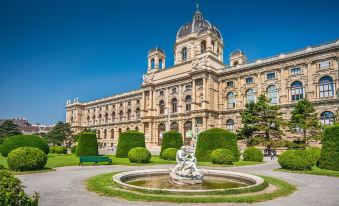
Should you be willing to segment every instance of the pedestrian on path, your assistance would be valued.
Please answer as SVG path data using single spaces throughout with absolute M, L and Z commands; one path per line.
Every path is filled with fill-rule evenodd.
M 270 150 L 271 161 L 272 160 L 274 160 L 274 155 L 275 157 L 274 150 Z

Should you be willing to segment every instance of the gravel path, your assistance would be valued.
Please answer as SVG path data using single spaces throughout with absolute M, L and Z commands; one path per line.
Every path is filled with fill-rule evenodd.
M 165 206 L 178 204 L 150 202 L 152 203 L 136 202 L 131 202 L 115 198 L 101 197 L 91 192 L 86 191 L 84 181 L 88 178 L 100 174 L 117 171 L 121 171 L 150 168 L 168 168 L 168 165 L 142 166 L 124 166 L 115 165 L 111 166 L 90 166 L 80 167 L 76 166 L 59 168 L 54 172 L 41 173 L 22 175 L 18 176 L 27 187 L 26 190 L 31 195 L 33 190 L 40 193 L 41 198 L 40 202 L 42 206 L 58 206 L 62 205 L 79 206 L 123 206 L 134 205 L 138 206 L 153 205 L 161 205 Z M 335 206 L 339 205 L 339 178 L 333 177 L 320 176 L 271 171 L 279 166 L 276 161 L 267 160 L 266 164 L 239 167 L 219 168 L 218 169 L 230 170 L 247 173 L 277 177 L 297 186 L 298 190 L 290 196 L 260 203 L 250 204 L 222 203 L 207 205 L 251 205 L 255 206 L 260 205 L 264 206 L 268 205 L 281 206 Z M 179 204 L 182 205 L 194 205 L 192 204 Z M 204 204 L 194 204 L 195 206 Z

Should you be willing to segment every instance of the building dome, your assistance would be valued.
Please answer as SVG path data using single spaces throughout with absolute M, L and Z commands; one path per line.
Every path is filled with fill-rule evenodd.
M 218 28 L 214 25 L 213 25 L 208 21 L 204 19 L 202 14 L 197 7 L 197 10 L 194 15 L 193 18 L 192 22 L 187 23 L 180 27 L 179 31 L 177 33 L 177 39 L 180 38 L 184 37 L 190 34 L 195 34 L 193 33 L 200 35 L 210 31 L 216 35 L 216 36 L 222 40 L 222 37 L 220 32 Z
M 161 49 L 157 47 L 155 48 L 150 49 L 148 53 L 149 55 L 156 52 L 159 52 L 165 55 L 165 52 Z

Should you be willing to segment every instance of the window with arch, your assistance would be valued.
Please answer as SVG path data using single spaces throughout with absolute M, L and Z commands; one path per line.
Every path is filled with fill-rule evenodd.
M 293 101 L 297 101 L 304 98 L 304 94 L 302 82 L 298 81 L 296 81 L 291 84 L 291 100 Z
M 127 120 L 130 121 L 131 120 L 132 112 L 130 109 L 127 111 Z
M 119 137 L 122 131 L 122 129 L 120 127 L 118 130 Z
M 170 129 L 172 131 L 178 131 L 178 123 L 174 122 L 172 124 L 171 122 Z
M 271 85 L 267 87 L 267 95 L 269 99 L 270 99 L 272 104 L 277 104 L 279 102 L 278 89 L 275 85 Z
M 228 119 L 226 122 L 226 129 L 229 131 L 233 132 L 234 130 L 234 120 L 232 119 Z
M 104 129 L 104 139 L 107 139 L 107 131 L 108 130 Z
M 163 66 L 163 60 L 161 59 L 159 59 L 159 68 L 161 69 Z
M 112 114 L 112 122 L 114 123 L 116 119 L 116 115 L 114 111 Z
M 255 89 L 250 88 L 252 89 L 248 89 L 245 94 L 246 98 L 246 103 L 255 102 L 256 100 L 256 96 L 254 90 Z
M 153 59 L 151 59 L 151 67 L 152 69 L 155 68 L 155 60 Z
M 206 42 L 204 39 L 201 43 L 201 53 L 204 53 L 205 52 L 207 47 L 206 46 Z
M 93 124 L 96 124 L 96 116 L 94 114 L 92 117 Z
M 335 122 L 335 117 L 334 113 L 329 111 L 324 111 L 326 112 L 321 113 L 320 118 L 320 122 L 324 125 L 333 125 Z
M 98 120 L 99 125 L 102 121 L 102 114 L 99 114 L 98 119 Z
M 166 131 L 166 127 L 165 124 L 162 123 L 158 125 L 158 146 L 161 146 L 162 144 L 163 133 Z
M 114 137 L 114 129 L 111 129 L 111 138 L 113 141 Z
M 136 131 L 139 131 L 139 128 L 137 127 L 136 126 L 134 130 Z
M 90 123 L 90 116 L 87 116 L 87 125 L 91 124 Z
M 182 61 L 186 61 L 187 59 L 187 47 L 184 47 L 181 52 L 181 59 Z
M 100 130 L 97 130 L 97 139 L 99 139 L 101 138 L 100 135 L 101 137 L 100 132 L 101 134 Z
M 235 108 L 236 104 L 236 100 L 235 95 L 233 92 L 229 92 L 227 95 L 227 108 Z
M 192 98 L 189 94 L 187 97 L 186 95 L 185 101 L 186 107 L 186 111 L 191 111 L 191 106 Z
M 215 49 L 215 43 L 213 39 L 211 42 L 211 47 L 213 48 L 211 48 L 214 53 Z
M 140 112 L 140 108 L 137 108 L 136 111 L 136 120 L 140 120 L 141 113 Z
M 129 131 L 131 129 L 128 127 L 127 126 L 126 131 Z
M 172 99 L 172 113 L 176 113 L 177 111 L 177 103 L 178 103 L 176 98 Z
M 165 104 L 164 100 L 160 100 L 159 105 L 159 112 L 160 114 L 164 114 L 165 112 Z
M 333 97 L 334 95 L 334 87 L 333 78 L 329 76 L 325 76 L 321 78 L 320 77 L 319 84 L 319 97 L 322 98 L 329 97 Z
M 108 123 L 108 113 L 106 113 L 104 119 L 105 117 L 105 123 Z
M 120 111 L 119 116 L 119 121 L 122 122 L 123 120 L 123 111 Z
M 75 122 L 74 121 L 74 117 L 72 115 L 71 119 L 71 123 Z

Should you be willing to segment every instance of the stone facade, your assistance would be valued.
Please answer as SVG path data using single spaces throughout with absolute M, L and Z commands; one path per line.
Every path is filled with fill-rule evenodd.
M 338 109 L 339 103 L 337 96 L 339 53 L 339 40 L 259 60 L 248 62 L 245 54 L 241 51 L 232 52 L 230 56 L 230 65 L 223 64 L 223 53 L 224 45 L 220 30 L 202 17 L 202 13 L 198 10 L 194 15 L 192 21 L 182 26 L 178 31 L 174 51 L 175 60 L 173 68 L 165 68 L 166 57 L 165 52 L 159 48 L 151 49 L 148 54 L 148 67 L 147 72 L 143 77 L 143 82 L 139 90 L 89 102 L 81 103 L 76 99 L 72 102 L 68 100 L 66 107 L 66 122 L 70 123 L 75 132 L 79 132 L 86 128 L 97 130 L 98 138 L 103 147 L 110 147 L 117 144 L 118 136 L 120 132 L 128 130 L 138 130 L 145 133 L 146 140 L 148 147 L 156 147 L 161 145 L 162 132 L 170 130 L 177 130 L 183 134 L 186 144 L 190 144 L 197 133 L 213 127 L 218 127 L 234 131 L 241 127 L 240 113 L 248 101 L 255 101 L 259 94 L 265 94 L 271 98 L 273 104 L 281 104 L 285 119 L 289 119 L 291 110 L 298 100 L 306 97 L 314 103 L 322 123 L 331 124 Z M 293 138 L 292 133 L 286 136 Z

